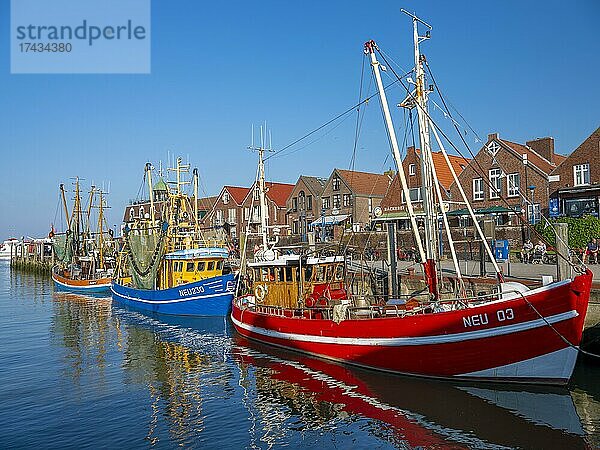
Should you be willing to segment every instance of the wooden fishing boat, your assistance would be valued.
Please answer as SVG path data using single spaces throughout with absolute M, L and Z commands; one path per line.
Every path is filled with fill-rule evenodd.
M 323 258 L 307 253 L 291 257 L 273 248 L 259 254 L 244 273 L 231 315 L 236 330 L 243 336 L 269 344 L 358 366 L 395 373 L 441 378 L 562 384 L 568 382 L 576 361 L 591 289 L 592 273 L 583 267 L 572 267 L 577 276 L 531 289 L 517 282 L 506 282 L 448 158 L 444 145 L 428 112 L 424 65 L 419 49 L 420 42 L 430 37 L 418 35 L 419 24 L 431 27 L 413 15 L 416 87 L 401 105 L 418 113 L 421 150 L 422 190 L 424 217 L 423 237 L 419 232 L 381 77 L 375 41 L 365 43 L 365 53 L 370 59 L 393 152 L 419 257 L 422 262 L 427 291 L 400 296 L 396 292 L 379 298 L 368 288 L 355 289 L 345 255 L 335 255 Z M 459 188 L 487 254 L 495 267 L 497 283 L 488 294 L 474 296 L 466 291 L 455 251 L 431 154 L 430 131 L 434 136 Z M 438 240 L 444 226 L 456 273 L 456 283 L 451 291 L 442 289 L 444 281 L 439 265 L 441 254 Z M 261 151 L 259 157 L 259 173 L 265 173 Z
M 152 168 L 150 164 L 145 165 L 150 195 L 150 213 L 133 224 L 131 228 L 126 226 L 124 236 L 125 244 L 119 258 L 117 275 L 111 287 L 114 300 L 124 305 L 153 313 L 198 316 L 225 316 L 229 313 L 234 290 L 234 275 L 228 261 L 229 252 L 226 248 L 207 241 L 203 237 L 198 224 L 198 171 L 194 170 L 194 195 L 192 199 L 183 192 L 184 182 L 181 175 L 189 172 L 189 165 L 184 165 L 178 157 L 176 167 L 172 168 L 177 174 L 174 190 L 168 190 L 168 201 L 163 202 L 160 214 L 156 211 L 152 191 Z
M 79 179 L 76 178 L 73 208 L 70 214 L 67 206 L 64 185 L 60 185 L 61 198 L 65 216 L 68 226 L 64 233 L 54 233 L 54 226 L 49 234 L 52 239 L 55 254 L 58 262 L 52 268 L 51 275 L 56 287 L 63 290 L 85 293 L 109 293 L 115 261 L 116 246 L 112 237 L 112 232 L 105 224 L 104 211 L 107 207 L 104 192 L 93 185 L 90 191 L 87 209 L 83 210 L 81 201 Z M 98 209 L 97 230 L 92 230 L 91 218 L 93 209 Z

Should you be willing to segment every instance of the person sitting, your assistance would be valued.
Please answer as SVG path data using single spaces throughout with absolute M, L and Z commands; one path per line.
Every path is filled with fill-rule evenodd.
M 598 245 L 597 241 L 594 237 L 593 239 L 591 239 L 587 245 L 586 250 L 584 254 L 584 262 L 583 260 L 584 264 L 587 255 L 589 263 L 597 264 L 598 262 Z
M 544 255 L 546 253 L 547 249 L 546 244 L 540 240 L 535 247 L 534 250 L 535 253 L 539 253 L 542 255 Z
M 521 252 L 521 261 L 526 264 L 529 262 L 534 247 L 532 241 L 528 238 L 523 245 Z

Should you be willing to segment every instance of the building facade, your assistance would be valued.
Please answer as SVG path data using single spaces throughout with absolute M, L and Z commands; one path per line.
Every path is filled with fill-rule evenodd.
M 459 176 L 459 181 L 468 199 L 475 210 L 509 209 L 516 212 L 499 214 L 496 217 L 497 223 L 518 223 L 522 213 L 531 222 L 540 221 L 540 214 L 548 214 L 549 198 L 549 174 L 566 158 L 554 152 L 554 139 L 549 137 L 528 141 L 525 145 L 502 139 L 497 132 L 489 135 L 487 141 Z M 455 182 L 450 187 L 450 196 L 453 202 L 453 209 L 465 208 L 459 204 L 463 199 Z
M 212 210 L 204 217 L 204 222 L 206 226 L 214 228 L 216 230 L 224 230 L 225 234 L 232 238 L 239 237 L 240 232 L 244 231 L 243 210 L 242 204 L 250 188 L 235 186 L 224 186 L 215 201 Z
M 286 203 L 291 193 L 294 188 L 293 184 L 270 182 L 265 182 L 266 194 L 267 219 L 268 235 L 283 234 L 288 234 L 288 227 L 286 215 L 287 209 Z M 242 219 L 244 227 L 239 230 L 244 233 L 247 228 L 250 233 L 261 233 L 261 227 L 259 189 L 257 183 L 254 183 L 242 201 L 241 205 L 243 212 Z
M 334 169 L 324 186 L 321 196 L 321 216 L 326 223 L 341 222 L 347 220 L 353 224 L 356 230 L 361 229 L 372 220 L 374 208 L 379 207 L 393 179 L 392 174 L 379 174 L 338 169 Z M 314 221 L 312 225 L 319 225 Z
M 550 174 L 550 194 L 552 207 L 549 213 L 553 216 L 562 215 L 566 216 L 577 217 L 588 214 L 598 217 L 600 210 L 600 128 L 598 128 L 589 136 Z
M 309 230 L 309 225 L 321 215 L 321 194 L 328 179 L 323 178 L 301 175 L 297 181 L 286 203 L 288 229 L 291 235 L 299 235 L 303 237 L 304 242 L 307 238 L 307 234 Z

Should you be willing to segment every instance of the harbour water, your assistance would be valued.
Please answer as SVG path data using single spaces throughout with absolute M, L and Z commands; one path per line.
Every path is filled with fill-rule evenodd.
M 114 306 L 109 298 L 80 296 L 56 291 L 47 277 L 11 272 L 8 264 L 0 263 L 0 399 L 0 419 L 3 425 L 0 435 L 0 448 L 250 448 L 257 449 L 280 448 L 547 448 L 570 449 L 600 447 L 600 362 L 580 359 L 571 385 L 565 389 L 484 384 L 461 384 L 401 377 L 355 369 L 251 343 L 237 337 L 227 319 L 197 319 L 153 317 Z

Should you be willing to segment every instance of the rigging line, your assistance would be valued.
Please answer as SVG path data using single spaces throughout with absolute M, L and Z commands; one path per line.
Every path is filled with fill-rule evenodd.
M 307 138 L 340 118 L 353 111 L 362 104 L 366 103 L 375 97 L 379 95 L 379 93 L 375 93 L 356 104 L 348 109 L 308 133 L 282 148 L 278 150 L 263 160 L 266 161 L 269 159 L 291 147 L 301 141 Z M 386 90 L 390 87 L 398 83 L 398 80 L 397 80 L 390 83 L 383 88 Z
M 460 132 L 455 120 L 452 117 L 445 100 L 438 86 L 427 61 L 425 59 L 425 65 L 448 115 L 449 116 L 458 135 L 472 157 L 480 171 L 475 168 L 475 172 L 487 183 L 488 187 L 492 188 L 497 191 L 496 186 L 493 186 L 491 182 L 485 175 L 485 171 L 481 165 L 476 159 L 470 147 Z M 526 219 L 520 211 L 518 215 L 529 231 L 533 231 L 536 237 L 548 244 L 548 243 L 544 236 L 534 227 Z M 519 190 L 519 197 L 529 206 L 534 204 Z M 455 150 L 464 158 L 463 154 L 452 144 L 447 136 L 440 130 L 440 132 Z M 566 261 L 574 267 L 574 263 L 564 255 L 557 253 L 557 255 Z M 557 238 L 559 238 L 554 227 L 544 216 L 545 224 L 551 226 L 554 231 Z M 510 207 L 510 205 L 504 197 L 500 196 L 501 201 L 508 207 Z M 434 123 L 435 127 L 439 129 L 438 125 Z M 583 264 L 584 261 L 578 260 Z M 502 166 L 500 170 L 504 171 Z M 569 247 L 567 242 L 566 244 L 567 248 Z M 477 133 L 473 133 L 477 136 Z
M 274 156 L 272 157 L 275 159 L 280 157 L 289 156 L 302 150 L 306 148 L 330 134 L 339 127 L 352 116 L 348 115 L 338 123 L 322 135 L 309 142 L 303 146 L 290 151 L 287 153 Z M 267 159 L 265 157 L 265 162 Z
M 360 105 L 356 109 L 357 113 L 356 120 L 354 141 L 353 150 L 350 164 L 348 169 L 353 170 L 354 166 L 357 147 L 359 134 L 360 120 Z M 365 60 L 366 56 L 363 52 L 362 60 L 361 73 L 359 88 L 359 92 L 358 101 L 362 98 L 362 92 L 363 86 L 364 74 Z

